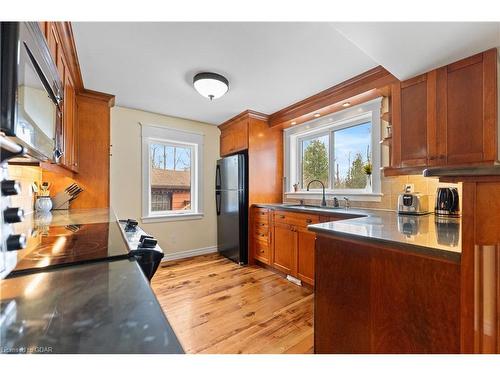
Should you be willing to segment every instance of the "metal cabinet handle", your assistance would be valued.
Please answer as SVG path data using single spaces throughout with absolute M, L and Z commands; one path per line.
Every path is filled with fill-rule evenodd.
M 282 219 L 285 219 L 285 216 L 284 215 L 280 215 L 281 220 Z
M 306 223 L 310 223 L 308 224 L 312 223 L 312 220 L 311 219 L 306 219 Z

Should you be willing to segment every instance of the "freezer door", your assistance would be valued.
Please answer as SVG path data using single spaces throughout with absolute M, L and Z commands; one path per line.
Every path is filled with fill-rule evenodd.
M 239 172 L 240 156 L 238 155 L 228 157 L 224 158 L 217 161 L 216 176 L 216 190 L 238 190 L 240 186 L 239 181 Z
M 220 191 L 216 192 L 217 224 L 218 252 L 226 257 L 238 263 L 240 262 L 240 236 L 240 192 L 235 190 L 231 191 Z

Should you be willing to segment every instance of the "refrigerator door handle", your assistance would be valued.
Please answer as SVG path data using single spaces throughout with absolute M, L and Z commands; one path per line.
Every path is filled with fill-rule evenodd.
M 216 168 L 216 179 L 215 183 L 216 187 L 214 187 L 218 190 L 221 189 L 221 180 L 220 169 L 220 165 L 217 165 Z
M 221 193 L 220 191 L 216 191 L 216 213 L 218 217 L 221 213 Z

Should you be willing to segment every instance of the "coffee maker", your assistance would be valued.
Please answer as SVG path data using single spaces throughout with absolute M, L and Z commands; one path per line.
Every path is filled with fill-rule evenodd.
M 435 214 L 441 216 L 451 216 L 455 217 L 460 216 L 460 212 L 459 197 L 458 189 L 453 187 L 441 187 L 437 189 L 435 210 Z

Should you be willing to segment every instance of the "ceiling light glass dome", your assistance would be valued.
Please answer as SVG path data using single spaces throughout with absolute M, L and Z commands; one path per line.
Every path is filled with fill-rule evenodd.
M 229 83 L 227 79 L 221 75 L 215 73 L 207 72 L 203 72 L 195 75 L 193 79 L 193 83 L 194 87 L 199 94 L 211 100 L 219 98 L 227 92 L 229 88 Z

